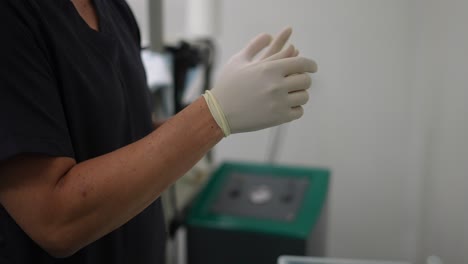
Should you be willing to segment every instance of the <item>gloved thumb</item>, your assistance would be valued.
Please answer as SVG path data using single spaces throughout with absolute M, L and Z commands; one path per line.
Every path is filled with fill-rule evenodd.
M 264 33 L 259 35 L 250 41 L 246 47 L 244 48 L 243 53 L 246 59 L 249 61 L 253 60 L 254 57 L 260 52 L 264 49 L 269 46 L 272 40 L 272 36 Z

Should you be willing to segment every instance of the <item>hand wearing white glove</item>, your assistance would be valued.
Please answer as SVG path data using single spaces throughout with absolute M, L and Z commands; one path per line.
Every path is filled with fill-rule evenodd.
M 258 36 L 242 50 L 232 57 L 221 72 L 220 77 L 213 89 L 205 93 L 204 97 L 214 118 L 227 137 L 232 133 L 237 133 L 253 131 L 279 125 L 300 118 L 303 114 L 302 105 L 306 104 L 309 98 L 307 91 L 311 84 L 311 79 L 308 73 L 313 73 L 317 71 L 317 66 L 314 61 L 301 57 L 296 57 L 298 53 L 292 44 L 285 50 L 281 50 L 291 34 L 291 29 L 286 29 L 281 32 L 271 45 L 271 36 L 264 34 Z M 260 59 L 254 58 L 269 45 L 270 47 Z

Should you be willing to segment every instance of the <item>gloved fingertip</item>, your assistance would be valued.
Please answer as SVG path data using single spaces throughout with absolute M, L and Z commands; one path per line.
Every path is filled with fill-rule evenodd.
M 264 38 L 268 40 L 268 42 L 271 42 L 273 40 L 273 36 L 271 34 L 265 33 L 263 33 L 259 35 L 259 38 Z
M 308 64 L 306 73 L 307 72 L 312 73 L 316 73 L 318 70 L 318 66 L 316 62 L 316 61 L 304 58 L 304 59 Z
M 283 33 L 289 36 L 293 33 L 293 30 L 291 26 L 288 26 L 286 27 L 280 32 Z

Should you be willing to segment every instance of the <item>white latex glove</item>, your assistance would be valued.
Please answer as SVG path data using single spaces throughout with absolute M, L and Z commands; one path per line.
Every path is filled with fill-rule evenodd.
M 271 43 L 271 37 L 266 34 L 259 35 L 242 50 L 231 58 L 220 74 L 220 78 L 212 90 L 204 94 L 205 99 L 214 118 L 226 136 L 235 133 L 254 131 L 282 124 L 300 118 L 303 114 L 302 105 L 306 104 L 309 98 L 307 91 L 311 84 L 311 79 L 308 73 L 313 73 L 317 71 L 317 66 L 315 62 L 306 58 L 296 56 L 298 52 L 292 45 L 281 51 L 291 32 L 287 29 L 280 33 L 261 59 L 255 59 L 256 55 Z

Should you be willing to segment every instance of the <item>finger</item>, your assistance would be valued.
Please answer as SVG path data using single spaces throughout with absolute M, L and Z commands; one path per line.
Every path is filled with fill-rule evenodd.
M 299 106 L 297 107 L 295 107 L 291 108 L 290 112 L 290 116 L 291 120 L 296 120 L 300 118 L 304 115 L 304 111 L 303 107 Z
M 296 50 L 294 46 L 295 45 L 291 45 L 287 48 L 263 60 L 264 61 L 270 61 L 287 58 L 292 57 L 294 57 Z
M 264 33 L 259 35 L 250 41 L 243 51 L 244 54 L 248 60 L 252 60 L 257 54 L 265 48 L 271 43 L 272 39 L 271 35 L 267 34 Z
M 267 63 L 271 64 L 268 66 L 278 69 L 285 76 L 296 74 L 304 73 L 308 72 L 309 73 L 313 73 L 317 72 L 317 64 L 312 60 L 302 57 L 293 57 L 291 58 L 287 58 L 279 60 L 268 62 Z
M 284 29 L 274 38 L 273 42 L 270 46 L 266 53 L 262 56 L 262 60 L 271 56 L 281 51 L 289 39 L 292 34 L 292 29 L 293 28 L 289 27 Z
M 309 100 L 309 93 L 305 90 L 301 90 L 303 91 L 299 91 L 293 92 L 288 94 L 288 102 L 290 107 L 295 107 L 305 105 Z
M 300 53 L 301 52 L 297 49 L 296 48 L 294 55 L 291 57 L 297 57 Z
M 309 89 L 312 83 L 312 79 L 308 73 L 303 73 L 301 74 L 297 74 L 289 76 L 285 78 L 285 84 L 288 88 L 288 92 L 292 92 L 304 90 Z

